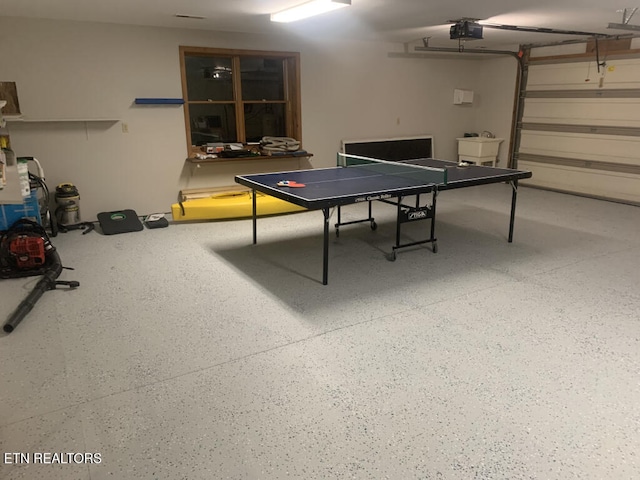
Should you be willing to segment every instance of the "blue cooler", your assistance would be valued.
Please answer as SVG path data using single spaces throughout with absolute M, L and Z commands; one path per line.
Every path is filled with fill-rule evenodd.
M 7 230 L 18 220 L 22 218 L 27 218 L 41 224 L 40 211 L 37 195 L 37 190 L 32 190 L 29 196 L 25 197 L 23 204 L 0 204 L 0 230 Z

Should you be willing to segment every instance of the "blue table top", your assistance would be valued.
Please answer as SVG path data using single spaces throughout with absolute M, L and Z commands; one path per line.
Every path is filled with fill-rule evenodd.
M 259 191 L 310 209 L 327 207 L 364 201 L 427 193 L 437 189 L 441 190 L 527 178 L 531 176 L 530 172 L 473 165 L 461 168 L 456 162 L 433 159 L 417 159 L 393 163 L 438 169 L 446 172 L 446 182 L 443 174 L 426 175 L 421 172 L 417 175 L 405 174 L 390 174 L 358 166 L 325 168 L 236 176 L 236 182 Z M 281 187 L 276 184 L 284 180 L 302 183 L 306 187 Z

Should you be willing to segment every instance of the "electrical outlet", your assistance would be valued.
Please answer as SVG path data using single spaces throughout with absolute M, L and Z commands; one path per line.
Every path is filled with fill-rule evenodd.
M 129 130 L 128 123 L 124 123 L 123 121 L 122 126 L 122 133 L 129 133 Z

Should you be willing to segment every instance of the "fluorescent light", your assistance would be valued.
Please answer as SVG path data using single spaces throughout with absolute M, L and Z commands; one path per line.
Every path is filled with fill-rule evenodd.
M 351 0 L 313 0 L 270 15 L 271 21 L 276 22 L 291 22 L 295 21 L 351 5 Z

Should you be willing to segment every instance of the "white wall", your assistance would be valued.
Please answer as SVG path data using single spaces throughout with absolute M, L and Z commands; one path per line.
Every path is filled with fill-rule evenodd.
M 316 167 L 333 165 L 341 139 L 434 134 L 437 157 L 456 159 L 456 138 L 468 131 L 492 130 L 496 135 L 509 138 L 516 63 L 510 59 L 483 61 L 464 59 L 389 58 L 387 53 L 399 47 L 392 44 L 292 37 L 268 37 L 256 35 L 24 19 L 0 17 L 0 81 L 16 81 L 22 113 L 26 119 L 79 118 L 111 118 L 118 122 L 25 123 L 11 122 L 9 128 L 17 155 L 34 155 L 42 162 L 50 189 L 62 182 L 74 182 L 81 194 L 82 220 L 93 220 L 99 212 L 133 207 L 139 214 L 170 210 L 181 188 L 232 185 L 234 174 L 297 168 L 301 162 L 231 162 L 196 168 L 185 162 L 186 140 L 182 107 L 144 107 L 132 105 L 136 97 L 181 97 L 178 45 L 247 49 L 299 51 L 301 55 L 303 147 L 314 154 L 311 163 Z M 453 88 L 474 89 L 476 102 L 470 106 L 453 105 Z M 128 133 L 123 133 L 122 123 L 128 125 Z
M 483 62 L 483 65 L 476 80 L 476 88 L 479 94 L 476 106 L 475 131 L 480 134 L 485 130 L 493 133 L 496 137 L 505 139 L 500 145 L 498 155 L 498 167 L 506 168 L 509 162 L 513 112 L 515 107 L 516 94 L 515 90 L 518 72 L 518 63 L 516 59 L 510 56 L 497 56 Z

